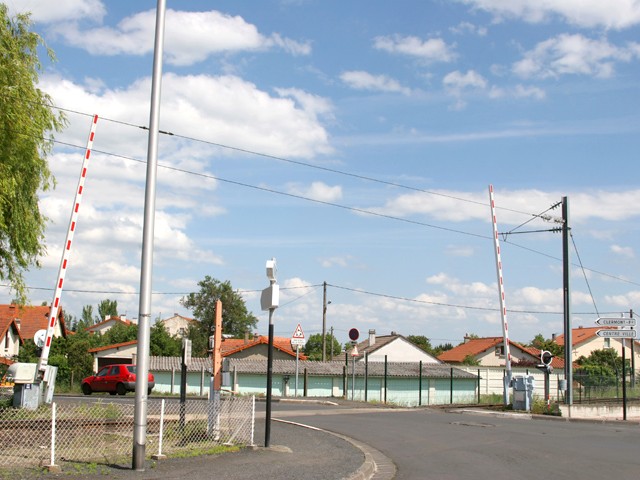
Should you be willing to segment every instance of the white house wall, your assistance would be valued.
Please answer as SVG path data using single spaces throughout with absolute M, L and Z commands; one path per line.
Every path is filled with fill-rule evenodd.
M 19 338 L 17 334 L 14 329 L 10 327 L 2 340 L 2 356 L 8 358 L 18 355 L 19 351 Z
M 132 362 L 137 352 L 137 345 L 135 344 L 129 346 L 97 352 L 94 355 L 94 361 L 93 366 L 94 372 L 98 371 L 101 358 L 102 359 L 108 359 L 112 361 L 109 363 L 123 363 Z
M 375 350 L 372 354 L 367 356 L 368 361 L 383 362 L 386 354 L 388 362 L 417 362 L 421 361 L 426 364 L 439 364 L 440 362 L 436 359 L 409 342 L 401 338 L 397 339 Z M 359 361 L 363 361 L 362 357 Z

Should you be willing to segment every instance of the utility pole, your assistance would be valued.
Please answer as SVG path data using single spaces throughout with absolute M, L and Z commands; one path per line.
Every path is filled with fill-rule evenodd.
M 569 249 L 569 236 L 570 232 L 569 221 L 569 205 L 568 196 L 562 197 L 562 215 L 563 273 L 563 301 L 564 323 L 564 345 L 565 367 L 565 377 L 566 383 L 565 404 L 569 405 L 573 405 L 572 368 L 572 334 L 570 304 L 570 272 Z
M 323 283 L 323 303 L 322 326 L 322 361 L 325 362 L 326 360 L 326 322 L 327 300 L 327 283 L 325 280 Z

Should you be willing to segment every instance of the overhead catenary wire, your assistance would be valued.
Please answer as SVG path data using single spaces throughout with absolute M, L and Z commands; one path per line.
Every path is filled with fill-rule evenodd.
M 353 292 L 359 294 L 411 303 L 462 309 L 499 312 L 499 307 L 480 307 L 476 306 L 424 300 L 377 292 L 334 284 L 327 282 L 327 286 L 342 290 Z M 131 295 L 139 295 L 137 291 L 128 292 L 116 291 L 94 290 L 87 290 L 67 288 L 66 291 L 75 293 L 88 294 Z M 303 294 L 280 306 L 282 307 L 288 305 L 311 293 L 324 285 L 322 283 L 309 285 L 290 287 L 280 287 L 281 291 L 285 290 L 310 289 L 310 291 Z M 562 315 L 563 311 L 548 311 L 513 309 L 509 309 L 509 313 L 520 314 L 551 315 Z M 162 296 L 167 295 L 186 296 L 193 292 L 153 292 L 152 295 L 158 295 Z M 241 294 L 246 293 L 255 293 L 263 291 L 259 289 L 237 289 L 236 291 Z M 28 287 L 29 289 L 47 291 L 54 289 L 47 287 Z M 574 312 L 578 315 L 591 315 L 595 312 Z M 618 314 L 625 312 L 617 311 L 599 313 Z M 0 287 L 9 287 L 9 284 L 0 284 Z
M 592 301 L 594 306 L 595 311 L 598 317 L 600 316 L 598 310 L 593 293 L 584 268 L 582 267 L 582 263 L 573 234 L 570 231 L 570 237 L 577 257 L 580 264 L 581 268 L 584 278 L 586 284 Z
M 229 150 L 275 160 L 326 172 L 399 188 L 412 191 L 451 199 L 474 204 L 485 207 L 486 203 L 479 201 L 410 186 L 373 177 L 301 161 L 238 147 L 232 146 L 217 142 L 167 131 L 159 130 L 161 134 Z M 148 130 L 147 126 L 110 118 L 108 117 L 100 117 L 103 122 L 110 122 L 125 126 L 139 129 Z M 532 220 L 539 215 L 504 207 L 498 207 L 502 210 L 520 214 L 532 216 Z M 54 106 L 58 110 L 85 116 L 91 116 L 88 113 L 62 107 Z
M 159 164 L 159 168 L 169 169 L 178 172 L 216 180 L 221 182 L 294 198 L 361 213 L 450 232 L 490 240 L 489 236 L 449 228 L 373 211 L 326 201 L 256 185 L 192 171 L 172 166 Z M 280 161 L 372 182 L 427 194 L 445 197 L 455 200 L 486 206 L 486 203 L 422 189 L 327 167 L 230 146 L 219 143 L 165 131 L 160 131 L 161 134 L 196 142 Z M 538 214 L 534 214 L 504 207 L 496 207 L 503 210 L 530 216 L 532 217 L 507 233 L 522 233 L 514 231 L 538 218 L 549 220 L 545 213 L 549 210 L 555 208 L 555 205 Z M 146 163 L 145 161 L 128 156 L 110 152 L 94 149 L 94 152 L 140 163 Z M 125 126 L 147 130 L 148 127 L 105 117 L 100 117 L 103 122 L 111 122 Z M 614 279 L 634 285 L 640 284 L 620 277 L 584 267 L 581 263 L 580 268 Z M 557 257 L 514 243 L 506 242 L 510 245 L 556 260 L 562 260 Z M 80 115 L 91 116 L 91 114 L 55 106 L 59 110 Z M 81 148 L 83 147 L 55 139 L 49 140 L 72 148 Z M 122 292 L 91 291 L 94 293 L 124 293 Z M 542 312 L 524 311 L 521 313 L 548 313 Z M 538 230 L 539 232 L 556 231 L 557 230 Z M 169 295 L 176 293 L 161 293 Z M 456 306 L 463 309 L 465 306 Z

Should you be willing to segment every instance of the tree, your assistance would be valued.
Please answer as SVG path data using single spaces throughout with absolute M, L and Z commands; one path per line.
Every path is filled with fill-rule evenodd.
M 110 345 L 128 342 L 137 339 L 138 333 L 138 325 L 134 324 L 127 325 L 118 322 L 102 335 L 103 342 L 104 345 Z
M 432 354 L 437 357 L 438 356 L 444 352 L 450 350 L 454 348 L 453 344 L 449 342 L 442 344 L 435 347 Z
M 156 356 L 176 357 L 181 355 L 181 340 L 170 335 L 162 323 L 157 322 L 150 328 L 150 354 Z
M 93 305 L 85 305 L 82 310 L 81 320 L 78 322 L 78 326 L 77 330 L 82 331 L 90 326 L 94 325 L 93 310 Z
M 310 335 L 303 350 L 305 355 L 311 360 L 322 360 L 322 333 Z M 326 352 L 327 358 L 330 358 L 331 352 L 331 345 L 333 345 L 333 356 L 337 355 L 342 352 L 340 343 L 332 334 L 326 334 Z
M 433 349 L 430 341 L 426 336 L 420 335 L 410 335 L 405 338 L 412 343 L 420 348 L 424 351 L 430 354 L 433 354 Z
M 615 385 L 622 372 L 622 359 L 618 354 L 616 350 L 612 348 L 606 348 L 604 349 L 592 351 L 588 357 L 582 356 L 575 361 L 578 366 L 574 371 L 574 377 L 577 381 L 586 386 L 600 386 Z M 631 371 L 628 358 L 625 367 L 627 372 Z
M 222 317 L 223 333 L 230 334 L 236 338 L 242 338 L 246 332 L 252 332 L 256 327 L 259 320 L 247 310 L 245 303 L 240 294 L 234 291 L 229 281 L 222 282 L 207 275 L 204 280 L 199 282 L 200 291 L 183 297 L 180 302 L 186 308 L 192 311 L 195 319 L 199 321 L 195 329 L 190 328 L 190 332 L 199 335 L 204 340 L 205 350 L 208 343 L 208 337 L 213 334 L 213 329 L 215 321 L 215 305 L 218 298 L 222 303 Z M 194 356 L 196 353 L 195 342 L 192 346 Z
M 555 342 L 553 339 L 545 339 L 542 334 L 537 334 L 534 338 L 530 344 L 530 346 L 538 349 L 542 351 L 544 350 L 548 351 L 555 356 L 564 357 L 564 347 Z
M 465 356 L 462 362 L 462 365 L 469 366 L 478 366 L 481 364 L 480 363 L 473 355 L 469 354 L 470 355 Z
M 107 318 L 108 316 L 112 317 L 119 316 L 117 306 L 117 301 L 108 299 L 106 299 L 99 303 L 98 308 L 98 316 L 97 323 L 101 322 Z
M 52 99 L 36 86 L 42 66 L 38 57 L 38 47 L 45 44 L 40 36 L 30 30 L 31 22 L 28 14 L 22 14 L 10 19 L 6 4 L 0 4 L 0 159 L 0 262 L 0 280 L 8 280 L 20 303 L 26 303 L 26 286 L 24 282 L 24 272 L 31 266 L 40 267 L 38 258 L 45 253 L 44 235 L 47 218 L 40 213 L 38 192 L 54 187 L 55 181 L 46 161 L 54 143 L 46 137 L 53 131 L 61 131 L 65 124 L 64 114 L 54 113 Z M 49 59 L 54 60 L 53 51 L 47 49 Z
M 79 322 L 78 318 L 63 309 L 63 315 L 65 322 L 65 324 L 68 330 L 76 332 L 78 330 L 78 326 Z

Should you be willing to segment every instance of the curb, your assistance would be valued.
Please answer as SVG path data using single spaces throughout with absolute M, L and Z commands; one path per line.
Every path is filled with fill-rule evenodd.
M 455 410 L 445 410 L 449 413 L 471 414 L 498 417 L 505 417 L 526 420 L 553 421 L 560 422 L 590 423 L 594 423 L 616 425 L 638 425 L 640 422 L 636 419 L 624 421 L 615 419 L 605 418 L 600 419 L 596 418 L 576 418 L 526 413 L 504 412 L 493 411 L 478 409 L 457 409 Z
M 370 446 L 344 435 L 316 427 L 300 423 L 274 418 L 273 421 L 275 421 L 330 434 L 342 439 L 350 443 L 360 450 L 364 455 L 365 459 L 362 465 L 354 472 L 343 479 L 345 480 L 391 480 L 395 477 L 396 471 L 396 467 L 392 460 L 381 452 Z

